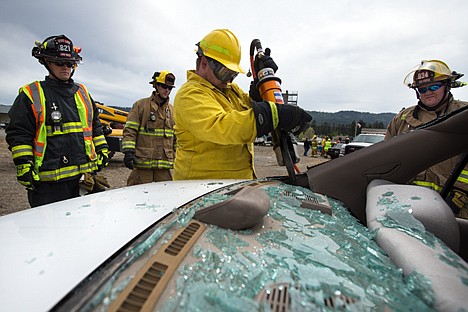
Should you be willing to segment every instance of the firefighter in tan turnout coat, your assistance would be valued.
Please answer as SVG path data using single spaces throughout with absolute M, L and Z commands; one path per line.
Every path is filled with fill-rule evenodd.
M 415 90 L 419 104 L 404 109 L 397 114 L 389 124 L 386 133 L 385 139 L 389 139 L 400 134 L 411 131 L 420 126 L 468 105 L 468 102 L 455 100 L 451 92 L 452 88 L 460 87 L 466 84 L 457 80 L 464 75 L 451 70 L 445 63 L 439 60 L 424 60 L 407 75 L 404 81 L 405 85 Z M 460 156 L 456 156 L 435 165 L 417 175 L 411 183 L 430 188 L 440 192 L 454 168 L 460 160 Z M 468 169 L 466 166 L 458 177 L 453 189 L 449 194 L 447 201 L 456 215 L 462 218 L 468 219 Z M 460 144 L 466 144 L 461 141 Z
M 173 168 L 174 156 L 174 147 L 175 143 L 174 130 L 173 106 L 169 101 L 169 95 L 175 83 L 175 76 L 168 71 L 154 72 L 153 80 L 149 82 L 155 89 L 150 97 L 141 99 L 134 103 L 132 108 L 128 116 L 123 132 L 122 150 L 125 154 L 124 161 L 125 166 L 132 170 L 127 182 L 127 186 L 153 182 L 172 180 L 171 168 Z

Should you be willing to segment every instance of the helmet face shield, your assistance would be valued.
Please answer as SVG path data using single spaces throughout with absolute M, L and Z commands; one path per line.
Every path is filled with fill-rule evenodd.
M 217 79 L 218 79 L 223 83 L 233 82 L 234 78 L 238 76 L 238 72 L 229 69 L 222 64 L 215 60 L 208 58 L 207 57 L 208 63 L 209 65 Z
M 452 73 L 448 66 L 444 62 L 437 60 L 423 60 L 420 64 L 416 66 L 413 70 L 408 73 L 404 80 L 404 84 L 410 88 L 417 88 L 423 85 L 431 84 L 431 83 L 444 81 L 448 80 L 452 80 Z

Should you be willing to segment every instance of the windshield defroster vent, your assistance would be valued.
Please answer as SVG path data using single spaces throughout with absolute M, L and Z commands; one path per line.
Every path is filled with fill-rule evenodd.
M 301 207 L 320 211 L 320 212 L 332 215 L 332 209 L 330 204 L 328 200 L 325 196 L 319 194 L 315 194 L 315 196 L 311 196 L 306 194 L 296 195 L 294 193 L 285 190 L 283 193 L 284 196 L 287 196 L 292 197 L 296 199 L 301 202 Z
M 262 290 L 257 297 L 257 301 L 261 304 L 267 304 L 272 312 L 286 312 L 290 311 L 291 305 L 291 296 L 289 290 L 291 286 L 289 283 L 275 283 Z M 324 299 L 323 305 L 328 308 L 332 308 L 335 312 L 336 310 L 343 311 L 347 311 L 349 307 L 355 304 L 357 300 L 337 292 L 336 296 L 329 297 Z
M 288 291 L 289 289 L 289 283 L 279 283 L 270 285 L 267 289 L 263 289 L 261 293 L 257 297 L 258 302 L 268 304 L 272 312 L 285 312 L 289 311 L 289 308 L 291 303 L 291 299 Z
M 183 248 L 190 240 L 193 236 L 199 229 L 201 225 L 200 223 L 192 222 L 169 244 L 169 246 L 165 249 L 165 253 L 176 257 Z
M 347 310 L 347 307 L 356 303 L 356 300 L 350 297 L 346 296 L 342 294 L 338 294 L 334 296 L 327 298 L 324 299 L 325 306 L 333 308 L 335 310 Z
M 130 312 L 135 311 L 151 311 L 173 275 L 184 258 L 201 235 L 206 227 L 203 223 L 193 220 L 184 228 L 175 233 L 175 238 L 161 247 L 158 251 L 137 274 L 134 278 L 114 302 L 109 310 L 110 311 Z

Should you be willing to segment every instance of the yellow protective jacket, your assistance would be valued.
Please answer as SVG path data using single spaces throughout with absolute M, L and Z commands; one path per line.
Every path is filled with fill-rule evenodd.
M 254 156 L 253 145 L 256 135 L 256 124 L 251 99 L 248 94 L 242 91 L 235 83 L 229 84 L 226 89 L 220 90 L 198 75 L 193 71 L 187 71 L 187 81 L 177 92 L 174 102 L 175 126 L 178 147 L 176 153 L 174 172 L 174 180 L 228 178 L 247 179 L 255 178 L 254 167 Z
M 435 119 L 438 117 L 454 111 L 467 105 L 468 102 L 453 100 L 452 96 L 448 103 L 441 106 L 435 111 L 429 111 L 417 105 L 404 109 L 395 116 L 388 125 L 385 140 L 403 133 L 409 132 L 420 126 Z M 437 191 L 441 191 L 451 172 L 458 162 L 460 158 L 456 156 L 433 166 L 417 175 L 413 182 L 415 184 L 431 188 Z M 468 194 L 468 167 L 465 168 L 455 184 L 455 187 L 463 190 Z M 442 145 L 440 148 L 444 148 Z
M 174 160 L 174 142 L 175 144 L 174 129 L 173 106 L 168 101 L 164 101 L 154 93 L 150 97 L 141 99 L 134 103 L 128 117 L 123 131 L 122 152 L 134 152 L 138 162 L 134 166 L 140 169 L 172 169 Z

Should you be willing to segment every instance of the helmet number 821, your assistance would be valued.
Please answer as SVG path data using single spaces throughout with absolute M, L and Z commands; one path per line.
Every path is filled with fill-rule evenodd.
M 58 50 L 60 51 L 67 52 L 71 52 L 71 50 L 70 45 L 59 45 Z

